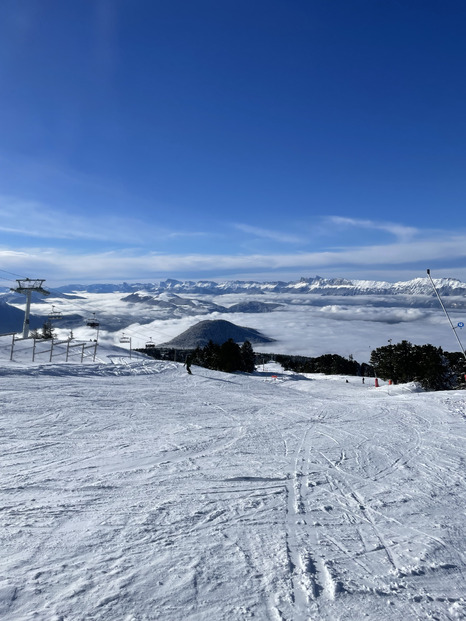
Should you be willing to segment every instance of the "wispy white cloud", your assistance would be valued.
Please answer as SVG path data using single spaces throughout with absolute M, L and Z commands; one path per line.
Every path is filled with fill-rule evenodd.
M 55 209 L 36 201 L 29 201 L 7 196 L 0 196 L 0 231 L 30 237 L 45 239 L 60 239 L 105 242 L 115 242 L 138 245 L 148 240 L 181 237 L 199 237 L 208 235 L 207 233 L 194 231 L 172 230 L 162 227 L 155 227 L 149 223 L 134 218 L 130 218 L 102 216 L 97 212 L 85 216 L 74 214 L 64 209 Z
M 267 239 L 281 243 L 301 244 L 305 242 L 306 240 L 296 235 L 271 230 L 239 223 L 235 223 L 233 226 L 238 230 L 257 237 Z
M 376 265 L 386 270 L 398 270 L 408 264 L 423 264 L 430 267 L 434 261 L 452 262 L 466 259 L 466 234 L 445 234 L 407 242 L 344 248 L 330 251 L 301 253 L 237 254 L 208 254 L 196 253 L 176 254 L 127 251 L 74 254 L 65 249 L 47 248 L 9 250 L 0 248 L 0 264 L 3 269 L 28 276 L 55 277 L 69 281 L 76 278 L 85 279 L 155 279 L 170 274 L 180 278 L 185 274 L 198 274 L 200 278 L 207 273 L 212 277 L 230 272 L 266 271 L 293 270 L 300 272 L 334 270 L 338 268 L 344 277 L 349 268 L 358 267 L 360 271 L 373 270 Z
M 176 231 L 165 231 L 164 237 L 171 239 L 184 238 L 193 238 L 218 237 L 219 235 L 208 232 L 198 231 L 190 231 L 178 230 Z
M 402 225 L 397 223 L 383 222 L 364 219 L 359 219 L 336 216 L 331 216 L 325 219 L 332 224 L 332 226 L 336 225 L 342 227 L 350 227 L 366 229 L 379 230 L 392 234 L 400 240 L 404 240 L 406 241 L 414 237 L 419 231 L 415 228 Z

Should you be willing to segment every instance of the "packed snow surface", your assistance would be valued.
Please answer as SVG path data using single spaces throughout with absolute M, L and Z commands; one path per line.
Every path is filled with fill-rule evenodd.
M 229 375 L 194 367 L 190 377 L 180 363 L 114 358 L 113 363 L 29 364 L 3 362 L 0 367 L 2 499 L 1 503 L 0 618 L 12 620 L 232 621 L 245 619 L 287 621 L 464 619 L 466 615 L 466 494 L 465 471 L 466 407 L 464 392 L 420 393 L 412 386 L 375 386 L 372 379 L 292 375 L 270 365 L 252 375 Z

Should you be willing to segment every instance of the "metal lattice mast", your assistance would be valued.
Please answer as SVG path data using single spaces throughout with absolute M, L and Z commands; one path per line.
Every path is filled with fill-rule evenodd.
M 36 292 L 46 296 L 51 293 L 42 287 L 45 279 L 34 279 L 26 278 L 24 279 L 17 279 L 18 287 L 11 290 L 17 293 L 24 294 L 26 297 L 26 304 L 24 321 L 23 326 L 22 338 L 28 338 L 29 332 L 29 323 L 31 300 L 32 293 Z

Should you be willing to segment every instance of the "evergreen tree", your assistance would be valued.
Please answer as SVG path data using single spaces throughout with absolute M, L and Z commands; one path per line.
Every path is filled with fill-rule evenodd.
M 248 373 L 254 372 L 255 368 L 255 355 L 251 344 L 249 341 L 245 341 L 241 347 L 242 370 Z
M 204 347 L 202 356 L 203 360 L 203 366 L 215 370 L 219 370 L 220 347 L 211 340 L 209 340 L 208 344 Z
M 54 330 L 51 321 L 45 321 L 42 326 L 41 330 L 35 329 L 30 332 L 30 336 L 36 339 L 53 339 L 55 336 Z
M 443 390 L 454 387 L 456 380 L 455 369 L 451 367 L 448 357 L 444 354 L 441 348 L 430 345 L 416 346 L 404 340 L 400 343 L 378 348 L 371 353 L 371 361 L 378 376 L 385 380 L 391 380 L 395 383 L 404 383 L 416 381 L 426 390 Z
M 401 343 L 394 345 L 383 346 L 372 351 L 370 361 L 375 369 L 376 375 L 385 380 L 391 379 L 394 383 L 405 383 L 414 380 L 415 362 L 413 352 L 413 345 L 404 339 Z
M 55 335 L 54 332 L 52 324 L 50 321 L 45 321 L 42 327 L 42 333 L 41 338 L 46 339 L 53 339 Z
M 422 387 L 427 390 L 443 390 L 451 388 L 456 384 L 456 380 L 454 371 L 450 366 L 447 358 L 440 347 L 435 347 L 432 345 L 424 345 L 422 346 L 415 346 L 416 374 L 415 381 L 419 382 Z
M 464 356 L 462 352 L 443 352 L 444 357 L 445 357 L 449 367 L 454 375 L 455 379 L 454 385 L 458 387 L 464 387 L 466 380 L 466 361 Z
M 242 370 L 243 363 L 242 359 L 241 350 L 238 344 L 231 338 L 220 346 L 219 359 L 219 370 L 227 372 L 233 372 L 238 370 Z
M 200 366 L 205 366 L 204 363 L 203 350 L 199 347 L 201 346 L 197 346 L 192 355 L 193 364 Z

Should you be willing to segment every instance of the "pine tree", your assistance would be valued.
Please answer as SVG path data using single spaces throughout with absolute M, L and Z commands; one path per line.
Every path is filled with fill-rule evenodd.
M 241 347 L 242 369 L 245 372 L 250 373 L 254 372 L 255 368 L 255 355 L 251 344 L 249 341 L 245 341 Z
M 219 370 L 227 372 L 233 372 L 242 369 L 242 361 L 241 350 L 238 344 L 231 338 L 220 346 L 219 359 Z
M 55 335 L 52 325 L 53 324 L 49 321 L 45 321 L 42 327 L 42 333 L 41 338 L 46 339 L 53 339 Z
M 210 369 L 217 370 L 219 369 L 219 353 L 220 347 L 211 340 L 207 344 L 202 351 L 203 362 L 204 362 L 203 366 Z
M 451 366 L 448 356 L 444 354 L 441 348 L 430 345 L 413 345 L 404 339 L 401 343 L 378 348 L 371 353 L 371 361 L 378 376 L 386 381 L 390 379 L 395 383 L 404 383 L 416 381 L 426 390 L 444 390 L 453 387 L 457 380 L 457 374 L 455 368 Z
M 424 345 L 422 346 L 415 346 L 416 370 L 416 374 L 415 381 L 419 382 L 422 387 L 427 390 L 443 390 L 451 388 L 455 385 L 455 372 L 450 366 L 446 357 L 440 347 L 435 347 L 432 345 Z

